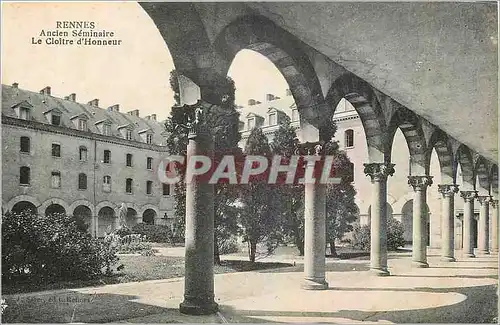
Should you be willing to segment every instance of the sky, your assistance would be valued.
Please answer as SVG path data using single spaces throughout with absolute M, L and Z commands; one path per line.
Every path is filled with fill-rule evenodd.
M 169 83 L 169 75 L 174 65 L 167 46 L 153 22 L 144 10 L 135 2 L 35 2 L 28 3 L 13 2 L 2 2 L 2 45 L 1 49 L 2 75 L 2 84 L 18 83 L 20 88 L 37 92 L 46 86 L 51 86 L 52 96 L 63 97 L 75 92 L 77 102 L 85 103 L 98 97 L 100 107 L 105 108 L 115 104 L 120 104 L 120 110 L 124 112 L 139 109 L 141 117 L 155 113 L 161 121 L 168 116 L 173 100 L 173 95 Z M 236 104 L 245 105 L 249 98 L 264 99 L 267 92 L 283 97 L 288 84 L 280 73 L 270 61 L 261 55 L 250 50 L 242 50 L 237 55 L 232 64 L 228 74 L 236 82 Z M 114 32 L 116 39 L 122 40 L 121 45 L 105 47 L 35 44 L 42 30 L 56 30 L 56 21 L 95 21 L 95 31 L 105 30 Z

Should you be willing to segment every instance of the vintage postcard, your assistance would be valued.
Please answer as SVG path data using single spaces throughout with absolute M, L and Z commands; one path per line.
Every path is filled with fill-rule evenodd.
M 2 144 L 2 271 L 2 323 L 414 323 L 498 323 L 498 258 L 499 236 L 498 177 L 498 5 L 496 1 L 396 2 L 135 2 L 3 1 L 1 5 Z

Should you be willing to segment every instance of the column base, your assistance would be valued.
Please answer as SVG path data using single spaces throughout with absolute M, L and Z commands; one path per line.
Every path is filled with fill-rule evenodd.
M 474 254 L 470 253 L 464 253 L 463 256 L 465 258 L 475 258 L 476 256 Z
M 385 268 L 370 268 L 370 273 L 371 273 L 376 276 L 390 276 L 390 272 Z
M 442 257 L 441 256 L 440 261 L 445 262 L 456 262 L 456 259 L 453 257 Z
M 313 279 L 309 278 L 305 278 L 302 283 L 301 288 L 305 290 L 324 290 L 328 289 L 329 285 L 328 284 L 324 278 L 317 278 Z
M 191 299 L 185 298 L 185 300 L 179 305 L 179 309 L 180 313 L 190 315 L 208 315 L 215 314 L 218 310 L 218 304 L 213 301 L 201 301 L 198 299 Z
M 412 267 L 419 268 L 428 268 L 429 266 L 430 265 L 426 262 L 418 261 L 412 261 Z

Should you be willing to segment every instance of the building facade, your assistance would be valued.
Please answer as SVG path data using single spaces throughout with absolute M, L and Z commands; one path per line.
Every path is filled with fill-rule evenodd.
M 100 108 L 98 98 L 86 104 L 78 103 L 74 93 L 63 99 L 52 96 L 50 86 L 37 93 L 20 89 L 16 83 L 11 86 L 2 85 L 2 144 L 3 148 L 2 169 L 2 212 L 21 210 L 28 207 L 43 215 L 53 212 L 61 212 L 80 217 L 89 225 L 89 230 L 93 235 L 101 236 L 118 225 L 118 212 L 123 203 L 127 208 L 126 222 L 129 226 L 142 222 L 152 224 L 167 224 L 173 216 L 173 188 L 160 182 L 157 175 L 157 166 L 162 156 L 166 154 L 165 139 L 166 134 L 162 123 L 156 120 L 156 115 L 139 118 L 139 110 L 121 114 L 119 105 L 114 105 L 106 109 Z
M 364 174 L 363 162 L 369 161 L 367 139 L 362 122 L 356 110 L 347 100 L 343 99 L 335 109 L 333 118 L 337 126 L 337 131 L 334 138 L 339 143 L 340 149 L 344 150 L 354 165 L 354 186 L 357 192 L 355 200 L 360 212 L 360 224 L 368 224 L 370 219 L 372 188 L 371 179 Z M 292 125 L 297 128 L 297 134 L 299 138 L 299 114 L 293 98 L 287 89 L 285 95 L 280 97 L 268 93 L 263 100 L 250 99 L 247 106 L 239 106 L 240 114 L 240 128 L 242 139 L 239 144 L 243 149 L 253 127 L 260 127 L 271 143 L 274 137 L 274 133 L 279 127 L 280 120 L 286 115 L 290 118 Z M 413 202 L 414 190 L 408 183 L 407 177 L 410 173 L 410 156 L 408 146 L 402 132 L 398 128 L 392 146 L 392 160 L 397 171 L 394 176 L 388 179 L 387 214 L 399 220 L 405 229 L 404 236 L 407 243 L 412 243 Z M 434 185 L 427 190 L 427 232 L 428 244 L 432 247 L 440 247 L 441 241 L 441 214 L 442 196 L 437 189 L 437 184 L 441 184 L 439 163 L 437 154 L 434 149 L 431 156 L 430 174 L 435 175 L 433 181 Z M 457 194 L 455 198 L 455 247 L 462 247 L 462 233 L 463 199 Z M 476 219 L 473 223 L 473 234 L 477 241 L 477 220 L 479 216 L 479 208 L 476 206 L 474 213 Z M 462 177 L 457 177 L 457 185 L 462 186 Z M 458 175 L 461 175 L 460 165 L 458 165 Z

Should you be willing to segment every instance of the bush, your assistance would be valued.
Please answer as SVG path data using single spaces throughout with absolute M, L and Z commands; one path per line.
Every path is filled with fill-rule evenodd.
M 177 234 L 171 230 L 170 226 L 162 225 L 150 225 L 142 223 L 133 226 L 130 233 L 136 234 L 145 235 L 148 241 L 158 243 L 172 243 L 170 244 L 180 243 L 184 241 L 183 234 Z
M 104 273 L 111 274 L 113 265 L 118 261 L 116 249 L 107 242 L 92 238 L 90 234 L 83 232 L 73 217 L 62 214 L 52 214 L 45 217 L 27 211 L 19 213 L 6 213 L 2 219 L 2 280 L 7 281 L 34 281 L 43 282 L 57 280 L 79 280 L 92 279 L 100 276 Z
M 236 253 L 239 251 L 239 247 L 236 239 L 234 237 L 226 240 L 224 240 L 218 243 L 219 254 L 223 255 L 226 254 Z
M 105 237 L 105 240 L 112 242 L 112 245 L 116 247 L 117 251 L 122 254 L 139 253 L 142 255 L 149 256 L 153 255 L 157 251 L 152 249 L 152 244 L 146 241 L 146 236 L 138 234 L 131 234 L 122 236 L 118 235 L 119 231 L 116 232 Z
M 387 225 L 387 248 L 389 251 L 393 251 L 397 250 L 397 248 L 405 245 L 404 235 L 404 229 L 402 225 L 399 221 L 392 217 L 388 218 Z M 353 247 L 365 251 L 370 251 L 370 225 L 365 225 L 361 226 L 358 224 L 354 225 L 352 243 Z

